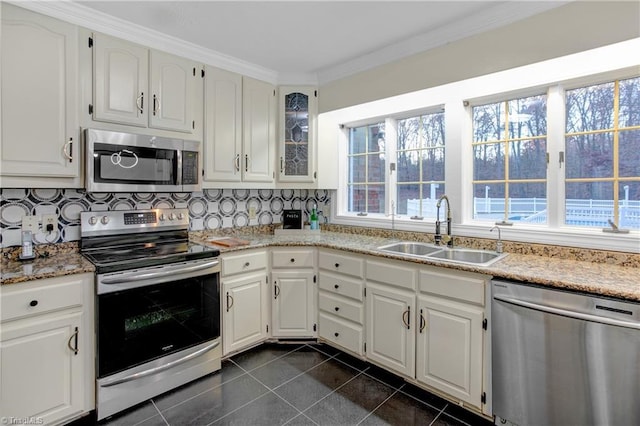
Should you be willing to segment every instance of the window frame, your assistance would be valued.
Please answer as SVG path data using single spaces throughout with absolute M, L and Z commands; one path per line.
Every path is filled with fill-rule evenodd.
M 503 238 L 511 241 L 612 250 L 625 252 L 640 253 L 640 230 L 631 230 L 629 234 L 604 233 L 600 228 L 585 228 L 564 224 L 564 167 L 559 167 L 559 155 L 564 149 L 565 125 L 565 90 L 640 76 L 640 64 L 637 58 L 630 58 L 628 53 L 640 47 L 639 39 L 572 55 L 465 80 L 348 108 L 330 113 L 333 121 L 345 125 L 378 122 L 385 116 L 387 120 L 409 117 L 418 110 L 426 111 L 425 104 L 445 106 L 445 178 L 446 192 L 452 202 L 453 236 L 495 239 L 489 231 L 494 222 L 476 221 L 472 219 L 472 118 L 471 106 L 543 93 L 547 93 L 547 152 L 549 156 L 547 175 L 548 220 L 546 224 L 532 226 L 519 223 L 501 228 Z M 384 228 L 391 229 L 390 200 L 385 203 L 387 214 L 363 218 L 345 214 L 341 191 L 337 189 L 331 219 L 336 224 Z M 395 216 L 395 229 L 434 233 L 434 220 L 417 221 Z M 343 185 L 343 155 L 339 155 L 339 186 Z M 390 127 L 387 123 L 387 146 L 392 145 L 389 140 Z M 349 138 L 342 135 L 339 139 L 343 142 Z M 373 110 L 376 117 L 366 117 Z

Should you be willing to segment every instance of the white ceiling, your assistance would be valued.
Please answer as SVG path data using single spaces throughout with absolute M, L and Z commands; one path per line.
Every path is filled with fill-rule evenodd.
M 215 54 L 275 72 L 281 79 L 329 81 L 503 25 L 513 22 L 567 3 L 567 1 L 489 1 L 483 0 L 447 1 L 253 1 L 236 0 L 232 1 L 75 1 L 80 5 L 161 33 L 205 49 L 211 54 Z

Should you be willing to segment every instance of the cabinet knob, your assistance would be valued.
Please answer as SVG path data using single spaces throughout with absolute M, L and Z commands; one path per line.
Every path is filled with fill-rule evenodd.
M 340 308 L 336 306 L 335 308 L 334 308 L 336 312 L 339 311 Z
M 291 258 L 290 261 L 292 263 L 296 262 L 295 261 L 295 258 Z
M 33 300 L 28 304 L 32 307 L 34 307 L 38 305 L 38 301 L 37 300 Z
M 335 289 L 338 289 L 339 287 L 338 283 L 337 285 L 336 283 L 334 286 Z
M 339 335 L 338 331 L 337 333 L 336 331 L 334 334 L 335 337 L 338 337 Z
M 245 268 L 250 266 L 250 262 L 246 262 L 244 265 Z
M 337 268 L 341 265 L 339 263 L 335 263 L 335 267 Z

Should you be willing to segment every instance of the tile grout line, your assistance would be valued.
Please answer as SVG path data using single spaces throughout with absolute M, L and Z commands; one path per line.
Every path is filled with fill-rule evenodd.
M 338 391 L 338 390 L 342 388 L 360 376 L 365 372 L 354 369 L 359 372 L 353 377 L 341 385 L 334 389 L 328 394 L 321 398 L 301 412 L 306 415 L 305 413 L 310 409 L 322 401 Z M 344 363 L 347 365 L 349 364 Z M 354 367 L 349 366 L 352 368 Z
M 270 363 L 282 358 L 290 354 L 299 350 L 306 345 L 307 344 L 305 344 L 284 354 L 266 362 L 248 370 L 244 368 L 230 358 L 225 359 L 232 362 L 235 364 L 248 374 L 249 372 L 265 366 Z
M 446 403 L 445 407 L 438 413 L 429 425 L 430 426 L 434 425 L 434 424 L 441 416 L 444 412 L 445 410 L 449 405 L 449 403 Z M 458 420 L 457 418 L 456 420 Z
M 404 385 L 404 384 L 399 388 L 394 390 L 394 392 L 383 401 L 370 411 L 357 425 L 359 425 L 372 415 L 375 411 L 392 398 L 397 394 Z M 367 377 L 371 377 L 369 376 L 367 375 Z
M 167 420 L 157 406 L 153 400 L 152 399 L 150 400 L 154 407 L 158 412 L 158 413 L 167 426 L 170 426 L 169 422 Z

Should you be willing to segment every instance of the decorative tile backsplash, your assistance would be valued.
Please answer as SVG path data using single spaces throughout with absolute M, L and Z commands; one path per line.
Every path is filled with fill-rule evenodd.
M 32 215 L 55 214 L 58 218 L 58 228 L 51 233 L 39 232 L 33 236 L 34 244 L 70 242 L 80 240 L 80 212 L 87 211 L 123 210 L 161 208 L 188 208 L 190 217 L 190 230 L 194 231 L 241 227 L 249 225 L 267 225 L 281 222 L 281 214 L 284 209 L 302 209 L 308 215 L 316 202 L 319 210 L 328 213 L 330 206 L 330 190 L 268 189 L 223 189 L 189 193 L 87 193 L 81 190 L 61 189 L 0 189 L 0 247 L 21 246 L 21 224 L 23 216 Z M 249 211 L 251 207 L 255 208 L 256 218 L 249 220 Z

